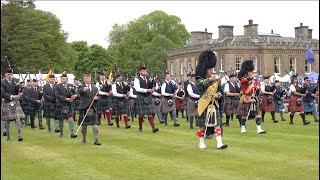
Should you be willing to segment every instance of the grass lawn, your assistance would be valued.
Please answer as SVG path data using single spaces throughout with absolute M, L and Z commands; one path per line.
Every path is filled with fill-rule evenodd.
M 1 179 L 8 180 L 24 179 L 57 180 L 71 179 L 71 180 L 94 179 L 196 179 L 283 179 L 301 179 L 305 180 L 314 179 L 319 179 L 319 123 L 315 123 L 311 115 L 306 118 L 312 123 L 304 127 L 300 116 L 295 115 L 295 125 L 289 125 L 289 115 L 285 114 L 287 121 L 280 121 L 275 125 L 271 120 L 270 113 L 268 113 L 262 127 L 268 133 L 263 135 L 257 135 L 254 121 L 247 121 L 247 134 L 240 134 L 240 128 L 237 120 L 230 121 L 230 127 L 224 127 L 223 143 L 228 144 L 228 148 L 224 150 L 216 149 L 216 139 L 206 140 L 207 149 L 203 150 L 198 148 L 198 139 L 195 135 L 197 128 L 190 130 L 189 125 L 184 119 L 179 118 L 180 127 L 173 127 L 173 122 L 169 120 L 170 125 L 165 128 L 163 124 L 155 123 L 160 130 L 155 134 L 151 132 L 151 127 L 146 119 L 143 125 L 143 133 L 138 133 L 138 121 L 131 122 L 131 129 L 124 129 L 124 122 L 120 121 L 120 130 L 113 126 L 107 126 L 106 120 L 102 119 L 102 124 L 99 128 L 99 139 L 102 145 L 98 146 L 93 145 L 93 139 L 92 128 L 88 126 L 87 144 L 81 144 L 82 136 L 79 131 L 77 139 L 71 139 L 67 122 L 64 126 L 64 139 L 58 139 L 59 133 L 48 133 L 47 129 L 41 130 L 23 126 L 22 133 L 24 140 L 18 143 L 15 123 L 11 122 L 11 142 L 7 142 L 5 137 L 1 136 Z M 276 115 L 280 119 L 279 114 Z

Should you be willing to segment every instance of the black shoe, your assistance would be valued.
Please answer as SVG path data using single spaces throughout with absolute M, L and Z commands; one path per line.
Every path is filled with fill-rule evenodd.
M 278 120 L 273 120 L 274 123 L 278 123 Z
M 286 121 L 283 117 L 281 120 L 282 121 Z
M 86 144 L 86 139 L 83 139 L 82 142 L 82 144 Z
M 108 126 L 113 126 L 113 123 L 108 123 Z
M 220 147 L 216 149 L 224 149 L 228 147 L 228 145 L 226 144 L 224 144 Z
M 18 138 L 18 141 L 23 141 L 23 139 L 20 135 Z
M 3 132 L 3 136 L 7 136 L 7 133 L 5 132 Z
M 226 127 L 229 127 L 229 124 L 225 124 Z
M 132 126 L 128 125 L 125 125 L 127 126 L 124 128 L 128 129 Z
M 257 134 L 266 134 L 268 132 L 264 131 L 262 131 Z
M 165 121 L 160 121 L 160 124 L 163 124 L 164 122 Z
M 39 126 L 39 129 L 43 129 L 45 128 L 41 126 L 40 128 Z
M 76 138 L 78 136 L 72 133 L 71 136 L 71 138 Z
M 60 133 L 59 138 L 63 138 L 64 136 L 65 135 L 61 134 Z
M 55 129 L 55 133 L 57 133 L 61 131 L 59 129 Z
M 190 126 L 190 129 L 193 129 L 193 126 Z
M 160 130 L 158 128 L 154 128 L 153 127 L 152 132 L 155 133 Z
M 7 141 L 11 141 L 11 137 L 9 136 L 7 136 Z
M 181 124 L 177 123 L 173 125 L 176 127 L 181 126 L 179 125 Z
M 51 129 L 48 129 L 48 132 L 51 133 L 52 132 Z
M 307 125 L 311 123 L 309 121 L 305 121 L 303 124 L 303 125 Z
M 319 120 L 317 119 L 313 122 L 319 122 Z
M 182 118 L 187 118 L 184 116 L 182 116 Z
M 94 145 L 101 145 L 101 143 L 97 140 L 99 139 L 95 139 Z
M 33 129 L 37 128 L 37 126 L 31 126 L 32 130 Z

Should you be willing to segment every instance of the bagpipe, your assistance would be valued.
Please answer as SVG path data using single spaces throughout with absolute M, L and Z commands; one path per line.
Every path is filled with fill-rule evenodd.
M 178 98 L 179 97 L 183 97 L 185 94 L 185 92 L 180 88 L 178 92 L 177 93 Z M 183 102 L 183 99 L 179 99 L 180 102 Z

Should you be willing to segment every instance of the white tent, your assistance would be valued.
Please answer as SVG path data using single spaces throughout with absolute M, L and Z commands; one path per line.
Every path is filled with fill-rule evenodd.
M 222 85 L 223 85 L 229 81 L 229 77 L 226 75 L 220 79 L 221 86 Z
M 26 76 L 26 74 L 21 74 L 21 78 L 19 78 L 19 74 L 13 74 L 13 78 L 18 79 L 19 79 L 19 81 L 23 79 L 25 79 L 25 82 L 28 78 L 29 80 L 29 75 Z M 71 84 L 74 82 L 74 78 L 75 78 L 74 74 L 67 74 L 68 79 L 68 83 L 72 83 Z M 30 78 L 31 80 L 35 78 L 38 80 L 40 80 L 39 74 L 36 74 L 36 77 L 34 74 L 30 74 Z M 60 79 L 62 74 L 54 74 L 54 75 L 57 81 L 58 80 Z M 42 74 L 42 78 L 43 80 L 41 80 L 42 84 L 45 84 L 44 80 L 46 76 L 48 75 L 46 74 Z
M 275 74 L 274 75 L 270 77 L 270 82 L 273 83 L 275 82 L 275 80 L 281 81 L 282 79 L 279 75 Z
M 287 74 L 281 78 L 280 82 L 289 82 L 291 78 L 289 74 Z

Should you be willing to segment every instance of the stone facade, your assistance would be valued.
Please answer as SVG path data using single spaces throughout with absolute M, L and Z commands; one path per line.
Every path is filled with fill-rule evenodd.
M 191 42 L 183 48 L 175 49 L 168 52 L 168 69 L 174 78 L 182 81 L 186 79 L 186 71 L 195 70 L 199 55 L 203 51 L 209 49 L 213 50 L 217 52 L 217 64 L 215 70 L 221 72 L 237 71 L 240 69 L 242 61 L 250 59 L 253 59 L 257 70 L 263 75 L 269 75 L 278 74 L 279 76 L 283 76 L 291 70 L 295 71 L 298 74 L 310 73 L 312 71 L 319 73 L 319 39 L 312 39 L 312 29 L 309 29 L 301 23 L 300 26 L 294 28 L 295 30 L 295 37 L 283 37 L 278 34 L 274 34 L 272 30 L 270 34 L 258 34 L 258 24 L 253 24 L 253 20 L 249 20 L 249 24 L 244 26 L 244 35 L 233 35 L 233 26 L 227 25 L 218 26 L 219 30 L 218 39 L 212 39 L 212 34 L 206 31 L 197 31 L 191 32 Z M 310 41 L 312 44 L 312 49 L 315 55 L 315 62 L 312 66 L 306 62 L 304 56 Z

